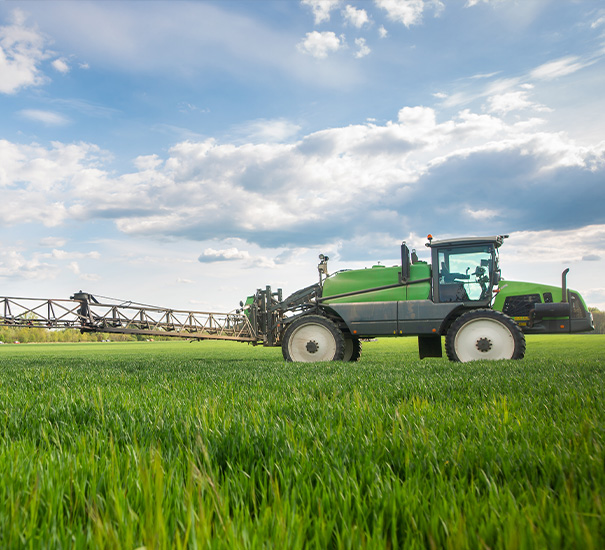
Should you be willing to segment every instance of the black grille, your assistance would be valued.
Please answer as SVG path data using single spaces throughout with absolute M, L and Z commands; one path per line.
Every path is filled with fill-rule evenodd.
M 541 303 L 541 299 L 539 294 L 531 294 L 527 295 L 508 296 L 505 300 L 502 312 L 512 317 L 528 316 L 535 303 Z
M 571 313 L 571 317 L 576 319 L 581 318 L 586 318 L 586 311 L 578 294 L 570 291 L 569 297 L 570 301 Z

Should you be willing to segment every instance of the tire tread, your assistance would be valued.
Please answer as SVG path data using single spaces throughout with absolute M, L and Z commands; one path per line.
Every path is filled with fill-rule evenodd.
M 526 350 L 526 342 L 524 334 L 516 322 L 511 318 L 505 314 L 499 311 L 491 309 L 477 309 L 466 312 L 458 317 L 451 325 L 446 333 L 445 342 L 445 348 L 447 356 L 450 361 L 459 362 L 460 360 L 456 353 L 454 344 L 456 335 L 461 328 L 470 320 L 482 317 L 486 317 L 498 320 L 509 328 L 513 337 L 514 345 L 514 351 L 511 359 L 516 360 L 523 358 Z

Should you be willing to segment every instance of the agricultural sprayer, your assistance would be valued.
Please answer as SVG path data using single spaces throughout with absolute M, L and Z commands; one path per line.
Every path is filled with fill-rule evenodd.
M 567 268 L 563 273 L 560 287 L 504 280 L 498 262 L 498 250 L 507 235 L 442 240 L 436 241 L 429 235 L 426 245 L 431 251 L 431 262 L 423 261 L 404 242 L 401 247 L 401 265 L 390 267 L 380 265 L 328 274 L 328 257 L 320 255 L 319 281 L 284 298 L 281 289 L 274 292 L 269 285 L 250 296 L 232 313 L 198 312 L 152 307 L 132 302 L 117 302 L 80 291 L 68 299 L 41 299 L 1 297 L 0 325 L 17 327 L 74 328 L 81 331 L 237 341 L 266 346 L 281 346 L 285 360 L 306 362 L 340 360 L 355 361 L 361 356 L 361 341 L 366 338 L 417 336 L 420 357 L 442 357 L 442 336 L 448 358 L 453 361 L 521 359 L 525 352 L 525 333 L 572 333 L 594 330 L 592 316 L 581 296 L 566 287 Z

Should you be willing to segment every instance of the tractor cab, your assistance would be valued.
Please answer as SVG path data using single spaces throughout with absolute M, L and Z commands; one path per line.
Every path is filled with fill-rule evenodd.
M 432 253 L 433 301 L 441 303 L 456 302 L 472 302 L 478 305 L 488 305 L 492 297 L 492 290 L 497 284 L 500 278 L 500 271 L 498 265 L 498 254 L 497 250 L 507 236 L 500 236 L 434 241 L 430 235 L 426 246 L 431 248 Z

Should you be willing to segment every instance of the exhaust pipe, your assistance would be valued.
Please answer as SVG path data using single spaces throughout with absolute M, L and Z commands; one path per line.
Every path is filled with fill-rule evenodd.
M 566 268 L 562 273 L 562 298 L 561 302 L 564 303 L 568 301 L 567 288 L 566 277 L 567 279 L 567 273 L 569 272 L 569 268 Z

